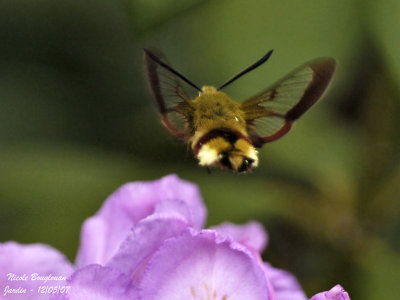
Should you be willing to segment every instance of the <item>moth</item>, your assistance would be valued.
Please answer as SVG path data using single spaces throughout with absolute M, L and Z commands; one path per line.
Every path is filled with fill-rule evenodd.
M 322 96 L 333 76 L 336 64 L 335 60 L 331 58 L 319 58 L 302 65 L 268 88 L 243 102 L 236 102 L 221 90 L 245 74 L 256 68 L 268 60 L 274 50 L 271 50 L 259 60 L 229 80 L 218 88 L 211 86 L 205 86 L 199 87 L 172 68 L 162 53 L 154 49 L 144 49 L 145 67 L 149 86 L 164 125 L 171 134 L 181 141 L 189 144 L 201 166 L 210 167 L 217 167 L 240 173 L 246 172 L 258 166 L 259 161 L 257 148 L 282 137 L 292 128 L 293 122 L 303 115 Z M 192 100 L 187 95 L 179 81 L 180 79 L 198 91 L 198 96 Z

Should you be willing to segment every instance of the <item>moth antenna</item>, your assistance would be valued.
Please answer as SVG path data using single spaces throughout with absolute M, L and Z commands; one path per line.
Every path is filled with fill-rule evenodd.
M 201 88 L 200 88 L 185 77 L 168 65 L 160 60 L 160 59 L 149 50 L 144 48 L 145 53 L 153 60 L 161 66 L 174 74 L 191 86 L 201 92 L 202 92 Z
M 242 76 L 258 67 L 268 60 L 271 55 L 273 51 L 274 50 L 271 50 L 266 54 L 259 60 L 252 65 L 247 68 L 235 76 L 220 87 L 217 89 L 218 91 L 222 89 L 230 84 Z

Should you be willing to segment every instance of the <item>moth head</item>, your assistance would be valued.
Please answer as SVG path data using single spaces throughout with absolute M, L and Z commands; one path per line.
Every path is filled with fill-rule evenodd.
M 244 155 L 244 154 L 237 151 L 231 151 L 229 152 L 224 152 L 219 154 L 219 163 L 218 161 L 219 166 L 223 168 L 232 170 L 239 173 L 245 172 L 251 170 L 254 166 L 254 162 L 255 160 Z
M 233 144 L 229 143 L 224 137 L 216 137 L 202 146 L 197 156 L 200 165 L 209 167 L 213 166 L 234 171 L 234 172 L 243 173 L 252 169 L 258 165 L 258 161 L 257 152 L 252 144 L 241 138 L 237 139 Z

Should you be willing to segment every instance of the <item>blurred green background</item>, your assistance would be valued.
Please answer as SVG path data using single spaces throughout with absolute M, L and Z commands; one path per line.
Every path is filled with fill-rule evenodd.
M 0 241 L 14 240 L 24 243 L 47 243 L 65 253 L 73 261 L 78 247 L 80 227 L 84 219 L 94 214 L 108 195 L 119 186 L 128 181 L 156 179 L 170 173 L 177 173 L 180 177 L 198 183 L 209 211 L 208 226 L 224 221 L 243 222 L 254 219 L 263 223 L 270 234 L 270 244 L 263 257 L 274 265 L 294 272 L 309 296 L 339 283 L 349 291 L 353 299 L 398 299 L 400 271 L 400 85 L 400 2 L 396 0 L 379 1 L 345 0 L 242 1 L 236 0 L 201 1 L 143 0 L 97 1 L 51 0 L 1 0 L 0 5 Z M 301 119 L 286 137 L 260 150 L 260 166 L 251 174 L 239 175 L 218 171 L 210 173 L 199 167 L 186 147 L 177 143 L 161 125 L 144 80 L 141 49 L 149 45 L 162 49 L 174 67 L 197 84 L 219 85 L 273 48 L 275 53 L 267 63 L 225 90 L 232 98 L 241 101 L 263 89 L 305 61 L 320 56 L 332 56 L 339 62 L 336 77 L 324 99 Z

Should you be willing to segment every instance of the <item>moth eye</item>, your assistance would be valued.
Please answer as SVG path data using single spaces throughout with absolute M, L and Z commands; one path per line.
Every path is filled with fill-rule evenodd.
M 243 161 L 241 165 L 238 170 L 238 172 L 244 172 L 248 170 L 251 166 L 254 161 L 254 160 L 250 158 L 244 157 Z

